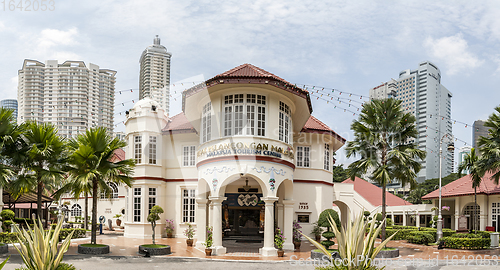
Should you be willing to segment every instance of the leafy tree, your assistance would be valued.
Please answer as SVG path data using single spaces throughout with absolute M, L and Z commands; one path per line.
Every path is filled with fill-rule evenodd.
M 351 179 L 354 180 L 356 175 L 371 172 L 371 179 L 382 187 L 382 216 L 386 217 L 386 185 L 395 181 L 401 183 L 403 186 L 408 184 L 412 187 L 416 187 L 416 174 L 420 171 L 421 167 L 419 161 L 424 159 L 426 155 L 425 151 L 419 150 L 417 146 L 414 142 L 418 133 L 415 124 L 415 117 L 409 113 L 404 113 L 401 107 L 401 101 L 393 99 L 387 99 L 383 100 L 373 100 L 365 104 L 358 119 L 353 121 L 351 128 L 354 132 L 354 140 L 347 143 L 346 152 L 347 158 L 360 156 L 360 159 L 354 162 L 349 165 Z M 385 240 L 385 225 L 383 223 L 381 237 Z
M 439 178 L 432 178 L 434 179 L 429 179 L 419 184 L 418 183 L 418 188 L 421 188 L 425 190 L 425 194 L 427 194 L 437 189 L 439 185 Z M 454 173 L 451 174 L 445 177 L 442 177 L 442 186 L 444 186 L 456 180 L 461 177 L 458 174 Z
M 347 170 L 343 168 L 343 165 L 339 165 L 335 166 L 335 164 L 332 169 L 333 177 L 333 182 L 342 182 L 349 178 L 348 172 Z
M 14 159 L 13 164 L 15 167 L 20 168 L 17 179 L 11 185 L 14 195 L 18 196 L 25 192 L 36 191 L 37 197 L 37 216 L 42 220 L 42 196 L 44 193 L 48 195 L 48 191 L 55 190 L 63 178 L 66 150 L 66 146 L 65 142 L 61 137 L 57 135 L 57 128 L 49 123 L 39 123 L 30 121 L 25 123 L 23 135 L 23 149 L 18 156 Z
M 487 137 L 480 136 L 479 142 L 481 158 L 478 162 L 478 167 L 481 177 L 487 172 L 492 173 L 491 179 L 498 185 L 500 177 L 500 106 L 497 106 L 493 114 L 489 116 L 488 120 L 485 122 L 484 126 L 489 128 Z
M 473 218 L 472 220 L 474 228 L 472 229 L 477 230 L 476 210 L 477 200 L 477 188 L 480 184 L 482 180 L 482 176 L 480 170 L 477 165 L 479 158 L 476 154 L 475 148 L 472 148 L 470 153 L 465 155 L 464 160 L 460 164 L 458 168 L 458 173 L 461 177 L 462 172 L 469 171 L 469 174 L 472 179 L 472 186 L 474 189 L 474 198 L 475 202 Z
M 111 161 L 115 150 L 126 146 L 126 143 L 117 138 L 112 138 L 106 129 L 102 127 L 88 129 L 84 134 L 80 134 L 76 140 L 78 144 L 78 151 L 89 156 L 87 167 L 91 169 L 87 177 L 91 181 L 92 189 L 92 217 L 91 240 L 91 244 L 96 244 L 97 220 L 97 212 L 98 190 L 109 192 L 109 187 L 107 181 L 119 184 L 125 184 L 130 187 L 132 184 L 132 179 L 131 175 L 135 164 L 135 160 L 129 159 L 116 162 Z
M 428 193 L 425 189 L 421 187 L 418 187 L 410 191 L 409 195 L 406 198 L 407 201 L 413 204 L 431 203 L 430 202 L 429 200 L 422 200 L 422 197 L 426 195 Z
M 164 213 L 164 211 L 160 206 L 156 205 L 151 208 L 150 213 L 147 218 L 147 221 L 151 223 L 152 229 L 152 234 L 153 246 L 155 243 L 155 233 L 156 221 L 160 220 L 160 214 Z
M 15 173 L 11 163 L 11 159 L 16 157 L 19 152 L 17 148 L 19 148 L 19 140 L 22 133 L 22 126 L 18 126 L 15 124 L 15 120 L 13 116 L 13 110 L 0 107 L 0 186 L 5 187 L 9 183 L 11 178 Z
M 325 227 L 328 229 L 321 235 L 326 238 L 326 240 L 321 242 L 322 245 L 327 249 L 331 246 L 335 244 L 335 242 L 331 240 L 335 237 L 335 235 L 331 230 L 330 217 L 335 221 L 336 225 L 340 228 L 341 224 L 340 223 L 340 219 L 337 212 L 335 210 L 331 209 L 326 209 L 321 212 L 317 222 L 320 227 Z

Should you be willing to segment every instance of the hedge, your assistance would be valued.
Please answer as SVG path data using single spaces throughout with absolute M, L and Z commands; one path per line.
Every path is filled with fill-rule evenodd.
M 433 235 L 429 233 L 424 231 L 420 231 L 414 230 L 415 231 L 411 231 L 409 237 L 408 235 L 407 241 L 410 243 L 427 245 L 430 243 L 436 242 L 435 241 L 435 239 Z
M 443 244 L 443 247 L 455 249 L 486 249 L 490 247 L 491 243 L 491 239 L 487 238 L 464 238 L 448 237 L 444 237 L 440 239 Z
M 69 234 L 74 230 L 75 231 L 73 234 L 72 239 L 80 238 L 84 238 L 86 235 L 86 230 L 84 229 L 61 229 L 60 236 L 60 240 L 66 239 Z M 18 242 L 17 240 L 17 233 L 5 232 L 1 232 L 0 235 L 0 243 L 14 243 Z
M 408 239 L 412 234 L 412 232 L 424 232 L 431 235 L 433 239 L 432 242 L 436 241 L 437 237 L 437 229 L 433 228 L 421 227 L 419 228 L 411 226 L 395 226 L 391 227 L 387 227 L 386 230 L 386 237 L 388 237 L 397 232 L 397 234 L 391 239 L 394 240 L 408 240 Z M 455 232 L 454 230 L 448 229 L 443 229 L 443 237 L 447 237 L 451 236 L 456 233 Z

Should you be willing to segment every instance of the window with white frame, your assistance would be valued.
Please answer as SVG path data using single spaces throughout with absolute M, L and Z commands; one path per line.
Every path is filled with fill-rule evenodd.
M 329 144 L 325 144 L 324 147 L 324 169 L 329 171 L 330 169 L 330 149 Z
M 184 167 L 188 167 L 195 166 L 195 146 L 184 146 L 183 149 L 183 165 Z
M 149 136 L 149 147 L 148 151 L 149 159 L 149 164 L 157 164 L 157 137 L 155 136 Z
M 288 105 L 281 101 L 280 100 L 279 106 L 280 110 L 279 115 L 279 140 L 284 142 L 287 143 L 291 143 L 291 139 L 290 138 L 292 127 L 292 123 L 290 109 Z
M 310 167 L 310 147 L 308 146 L 297 146 L 296 156 L 297 160 L 296 161 L 296 165 L 299 167 Z
M 133 222 L 141 222 L 141 195 L 142 191 L 141 188 L 134 188 L 133 191 Z
M 202 141 L 200 142 L 204 143 L 210 140 L 211 140 L 211 101 L 203 106 L 202 115 L 202 137 L 201 135 Z
M 141 163 L 142 161 L 142 137 L 140 136 L 134 136 L 134 157 L 137 164 Z
M 224 97 L 223 119 L 224 123 L 222 132 L 224 136 L 242 135 L 261 136 L 265 136 L 265 129 L 266 97 L 262 95 L 252 94 L 236 94 L 232 95 L 228 95 Z
M 149 214 L 151 210 L 156 204 L 156 188 L 149 188 L 148 198 L 149 208 L 148 206 Z
M 183 222 L 194 222 L 195 220 L 195 190 L 193 189 L 184 189 L 183 191 L 182 204 L 182 216 Z
M 76 217 L 82 216 L 82 207 L 78 204 L 74 204 L 71 209 L 71 216 Z
M 101 199 L 110 198 L 114 199 L 118 198 L 118 187 L 115 183 L 111 182 L 109 182 L 107 183 L 110 190 L 109 189 L 108 194 L 105 192 L 101 192 Z

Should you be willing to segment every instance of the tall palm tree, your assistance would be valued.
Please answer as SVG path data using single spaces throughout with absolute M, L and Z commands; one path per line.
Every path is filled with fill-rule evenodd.
M 481 157 L 478 163 L 479 170 L 482 177 L 487 171 L 492 173 L 491 179 L 498 185 L 500 177 L 500 106 L 495 108 L 495 112 L 489 116 L 488 120 L 485 122 L 484 126 L 489 127 L 488 134 L 486 137 L 481 136 L 479 140 L 479 149 Z
M 473 230 L 477 230 L 477 218 L 476 214 L 477 202 L 477 188 L 480 184 L 482 180 L 482 176 L 479 169 L 478 164 L 479 157 L 476 154 L 475 148 L 472 148 L 470 153 L 465 155 L 464 159 L 458 167 L 458 173 L 461 178 L 463 172 L 468 171 L 470 176 L 472 179 L 472 186 L 474 189 L 474 201 L 475 201 L 472 220 L 473 224 Z
M 64 139 L 57 135 L 57 131 L 56 127 L 49 123 L 30 122 L 25 123 L 25 129 L 23 133 L 23 140 L 24 148 L 20 155 L 14 160 L 13 164 L 20 169 L 17 179 L 11 184 L 13 192 L 18 197 L 21 193 L 35 191 L 37 195 L 37 217 L 42 219 L 42 195 L 57 188 L 63 179 L 66 150 L 66 145 Z
M 354 120 L 350 127 L 354 133 L 354 140 L 347 143 L 346 154 L 347 158 L 358 156 L 361 158 L 349 165 L 349 176 L 353 181 L 356 175 L 372 172 L 370 178 L 382 187 L 382 216 L 386 218 L 386 185 L 395 181 L 405 185 L 409 184 L 413 188 L 416 184 L 416 174 L 420 171 L 421 167 L 419 160 L 423 160 L 426 156 L 426 152 L 419 150 L 414 142 L 418 134 L 415 124 L 415 117 L 409 113 L 404 113 L 401 107 L 401 101 L 393 99 L 387 99 L 383 100 L 373 100 L 364 105 L 358 120 Z M 385 239 L 385 223 L 382 228 L 382 239 Z
M 126 143 L 117 138 L 113 139 L 105 128 L 100 127 L 96 128 L 88 129 L 85 134 L 79 135 L 76 140 L 79 146 L 78 151 L 85 157 L 88 153 L 87 166 L 88 173 L 82 177 L 91 180 L 92 188 L 92 214 L 91 243 L 96 245 L 97 219 L 97 212 L 98 190 L 110 192 L 107 182 L 113 182 L 117 184 L 125 184 L 132 187 L 132 179 L 131 175 L 136 162 L 132 159 L 128 159 L 116 162 L 111 161 L 115 150 L 126 146 Z M 82 184 L 88 180 L 82 179 Z
M 13 116 L 13 110 L 0 107 L 0 187 L 5 187 L 9 183 L 11 178 L 14 174 L 14 168 L 12 165 L 11 159 L 14 158 L 18 154 L 20 146 L 19 141 L 20 136 L 22 133 L 22 126 L 15 125 L 15 120 Z

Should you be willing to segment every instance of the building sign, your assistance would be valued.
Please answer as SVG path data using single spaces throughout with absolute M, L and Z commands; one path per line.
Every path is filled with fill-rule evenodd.
M 285 149 L 281 147 L 269 144 L 255 143 L 256 142 L 248 143 L 238 142 L 234 143 L 222 143 L 218 144 L 202 149 L 197 152 L 197 157 L 199 158 L 202 156 L 208 157 L 212 157 L 228 155 L 262 155 L 275 157 L 280 158 L 284 156 L 293 159 L 294 157 L 293 150 L 289 147 Z
M 309 209 L 308 202 L 299 202 L 299 209 L 302 210 L 307 210 Z
M 468 226 L 467 217 L 462 215 L 462 216 L 459 217 L 458 222 L 458 230 L 468 230 Z
M 227 193 L 226 192 L 225 197 L 227 197 L 226 201 L 223 202 L 224 205 L 240 207 L 258 207 L 264 204 L 261 200 L 262 194 L 253 194 L 231 193 Z
M 309 214 L 299 214 L 298 216 L 297 214 L 297 219 L 298 223 L 310 223 Z

